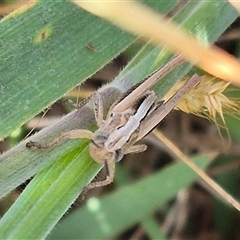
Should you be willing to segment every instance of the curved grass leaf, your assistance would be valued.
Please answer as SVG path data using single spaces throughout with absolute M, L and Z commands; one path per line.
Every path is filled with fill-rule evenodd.
M 101 239 L 112 238 L 114 237 L 125 229 L 129 228 L 140 221 L 160 207 L 165 203 L 170 200 L 183 188 L 184 188 L 196 179 L 198 175 L 182 163 L 178 163 L 167 167 L 152 175 L 132 184 L 123 187 L 113 193 L 99 199 L 97 198 L 93 198 L 88 201 L 85 206 L 65 218 L 50 235 L 47 239 Z M 204 169 L 211 162 L 207 157 L 200 156 L 194 157 L 194 161 L 199 167 Z

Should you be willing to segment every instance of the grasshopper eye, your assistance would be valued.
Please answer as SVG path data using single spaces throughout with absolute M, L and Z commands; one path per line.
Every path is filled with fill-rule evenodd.
M 102 143 L 108 140 L 109 137 L 109 133 L 106 131 L 98 131 L 96 132 L 95 133 L 93 139 L 96 143 Z
M 105 136 L 106 135 L 99 135 L 95 137 L 95 141 L 101 141 L 102 142 L 108 140 L 109 135 Z

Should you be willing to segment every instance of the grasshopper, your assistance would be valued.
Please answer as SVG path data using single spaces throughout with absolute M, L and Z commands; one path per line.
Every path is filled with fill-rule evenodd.
M 110 184 L 114 180 L 115 170 L 115 163 L 120 161 L 125 154 L 142 152 L 146 150 L 147 146 L 143 144 L 135 144 L 144 137 L 174 108 L 184 95 L 192 89 L 199 83 L 200 79 L 197 75 L 193 75 L 181 89 L 176 93 L 166 102 L 159 102 L 156 93 L 149 89 L 158 81 L 166 75 L 173 69 L 185 62 L 185 61 L 179 54 L 163 67 L 157 70 L 151 75 L 138 84 L 133 87 L 111 106 L 105 120 L 103 118 L 103 105 L 100 93 L 96 92 L 92 96 L 95 117 L 98 128 L 93 134 L 90 130 L 78 129 L 63 133 L 53 141 L 46 144 L 42 144 L 30 141 L 26 145 L 28 148 L 35 147 L 40 149 L 45 148 L 49 148 L 59 144 L 62 140 L 67 139 L 86 138 L 91 139 L 90 148 L 89 146 L 91 156 L 97 163 L 104 164 L 107 171 L 107 175 L 105 180 L 91 183 L 82 191 L 85 193 L 90 189 Z M 85 99 L 84 104 L 87 102 Z

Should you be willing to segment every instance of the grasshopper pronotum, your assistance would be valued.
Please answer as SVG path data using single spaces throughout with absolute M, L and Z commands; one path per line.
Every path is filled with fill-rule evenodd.
M 154 91 L 149 90 L 157 81 L 167 74 L 174 68 L 182 64 L 184 60 L 181 56 L 177 56 L 164 66 L 156 71 L 149 77 L 143 80 L 139 85 L 135 86 L 120 99 L 111 106 L 105 121 L 103 118 L 103 108 L 100 94 L 97 92 L 92 95 L 95 118 L 99 129 L 93 133 L 91 131 L 82 129 L 73 130 L 62 134 L 57 138 L 51 142 L 46 144 L 41 144 L 34 142 L 28 142 L 26 147 L 48 148 L 52 147 L 65 139 L 87 138 L 91 139 L 90 150 L 90 154 L 95 161 L 101 164 L 104 164 L 107 170 L 107 176 L 105 180 L 91 183 L 84 189 L 84 193 L 90 189 L 110 184 L 113 181 L 115 172 L 115 163 L 121 160 L 125 154 L 142 152 L 146 150 L 146 145 L 136 145 L 134 144 L 148 134 L 177 104 L 182 97 L 199 83 L 200 79 L 197 75 L 193 75 L 184 86 L 165 103 L 159 102 L 157 96 Z

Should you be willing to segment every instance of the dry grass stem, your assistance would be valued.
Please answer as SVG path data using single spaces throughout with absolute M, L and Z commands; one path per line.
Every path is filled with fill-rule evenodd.
M 213 75 L 228 81 L 231 81 L 237 84 L 240 84 L 240 80 L 238 76 L 240 76 L 240 65 L 236 58 L 216 47 L 211 46 L 206 46 L 206 44 L 199 41 L 194 37 L 179 27 L 178 25 L 143 5 L 134 1 L 115 2 L 117 1 L 103 1 L 101 0 L 92 2 L 73 0 L 71 1 L 75 3 L 86 10 L 100 17 L 104 18 L 123 29 L 146 38 L 156 44 L 165 44 L 166 46 L 174 51 L 182 53 L 185 58 L 196 64 L 201 68 Z
M 7 3 L 3 4 L 0 4 L 0 15 L 4 15 L 8 14 L 16 9 L 17 9 L 25 4 L 29 2 L 30 1 L 24 0 L 19 1 L 21 0 L 17 1 L 14 1 L 16 2 L 5 4 Z
M 240 13 L 240 2 L 235 0 L 228 0 L 229 3 L 232 4 L 235 9 Z
M 162 134 L 159 130 L 155 129 L 156 130 L 153 130 L 154 135 L 165 144 L 167 148 L 173 152 L 175 156 L 181 160 L 189 166 L 207 185 L 207 189 L 221 197 L 221 199 L 233 206 L 239 211 L 240 211 L 240 203 L 237 201 L 223 189 L 215 182 L 204 172 L 200 169 L 185 155 L 177 148 L 175 144 Z

